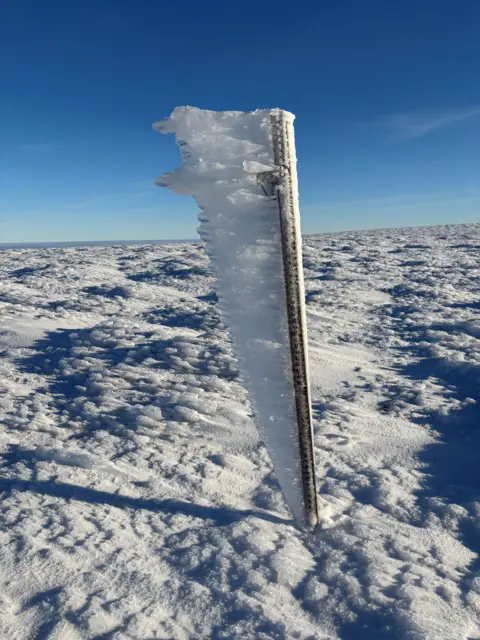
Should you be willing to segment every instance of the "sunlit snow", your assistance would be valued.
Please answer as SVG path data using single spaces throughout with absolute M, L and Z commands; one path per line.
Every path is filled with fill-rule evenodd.
M 291 521 L 265 449 L 258 438 L 212 289 L 213 277 L 200 243 L 7 250 L 0 252 L 0 493 L 0 637 L 20 639 L 184 639 L 197 638 L 367 640 L 394 639 L 465 640 L 480 637 L 479 415 L 480 345 L 480 225 L 358 232 L 305 237 L 304 252 L 321 527 L 316 535 L 301 534 Z

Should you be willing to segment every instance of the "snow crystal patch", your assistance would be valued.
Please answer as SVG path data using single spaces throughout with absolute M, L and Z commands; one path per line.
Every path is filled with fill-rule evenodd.
M 95 295 L 108 297 L 113 298 L 118 297 L 127 299 L 133 297 L 133 292 L 131 287 L 121 286 L 117 286 L 110 289 L 106 284 L 101 286 L 93 286 L 84 288 L 83 291 L 90 295 Z

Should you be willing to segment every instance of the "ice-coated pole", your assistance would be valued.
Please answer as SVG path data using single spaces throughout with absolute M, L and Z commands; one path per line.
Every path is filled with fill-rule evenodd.
M 288 323 L 290 348 L 299 444 L 306 520 L 310 527 L 315 527 L 318 522 L 318 513 L 310 387 L 308 371 L 308 348 L 302 254 L 296 161 L 293 121 L 293 116 L 281 110 L 273 110 L 271 114 L 272 139 L 275 164 L 277 168 L 277 178 L 273 183 L 274 194 L 277 202 L 280 221 L 286 304 Z
M 302 528 L 314 528 L 318 522 L 313 434 L 308 369 L 307 336 L 295 146 L 293 128 L 294 115 L 280 109 L 262 109 L 251 112 L 230 111 L 218 112 L 188 107 L 177 107 L 168 119 L 154 123 L 154 129 L 162 133 L 174 133 L 181 152 L 183 166 L 157 178 L 156 184 L 195 198 L 200 210 L 199 232 L 216 276 L 215 288 L 218 296 L 218 305 L 225 319 L 258 430 L 271 458 L 276 476 L 293 517 Z

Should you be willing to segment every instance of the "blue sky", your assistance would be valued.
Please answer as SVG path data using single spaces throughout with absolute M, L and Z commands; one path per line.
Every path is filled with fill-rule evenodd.
M 0 242 L 176 238 L 196 237 L 196 208 L 194 202 L 152 186 L 156 176 L 180 164 L 173 139 L 152 132 L 151 123 L 168 115 L 175 106 L 185 104 L 217 110 L 282 107 L 295 113 L 303 231 L 308 233 L 348 229 L 478 221 L 480 210 L 480 85 L 477 74 L 480 61 L 480 3 L 476 0 L 405 0 L 391 3 L 384 0 L 234 1 L 185 0 L 173 3 L 156 0 L 0 0 L 0 84 Z

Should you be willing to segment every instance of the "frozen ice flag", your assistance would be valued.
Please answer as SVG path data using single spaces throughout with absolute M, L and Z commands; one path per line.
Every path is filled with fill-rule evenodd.
M 317 506 L 312 425 L 308 375 L 306 326 L 296 163 L 292 114 L 278 109 L 249 112 L 217 112 L 178 106 L 169 118 L 152 125 L 160 133 L 174 133 L 182 154 L 182 167 L 158 178 L 156 184 L 194 197 L 201 210 L 199 230 L 216 273 L 219 304 L 227 322 L 241 372 L 256 419 L 256 425 L 272 459 L 276 474 L 291 512 L 301 527 L 314 527 L 317 522 Z

